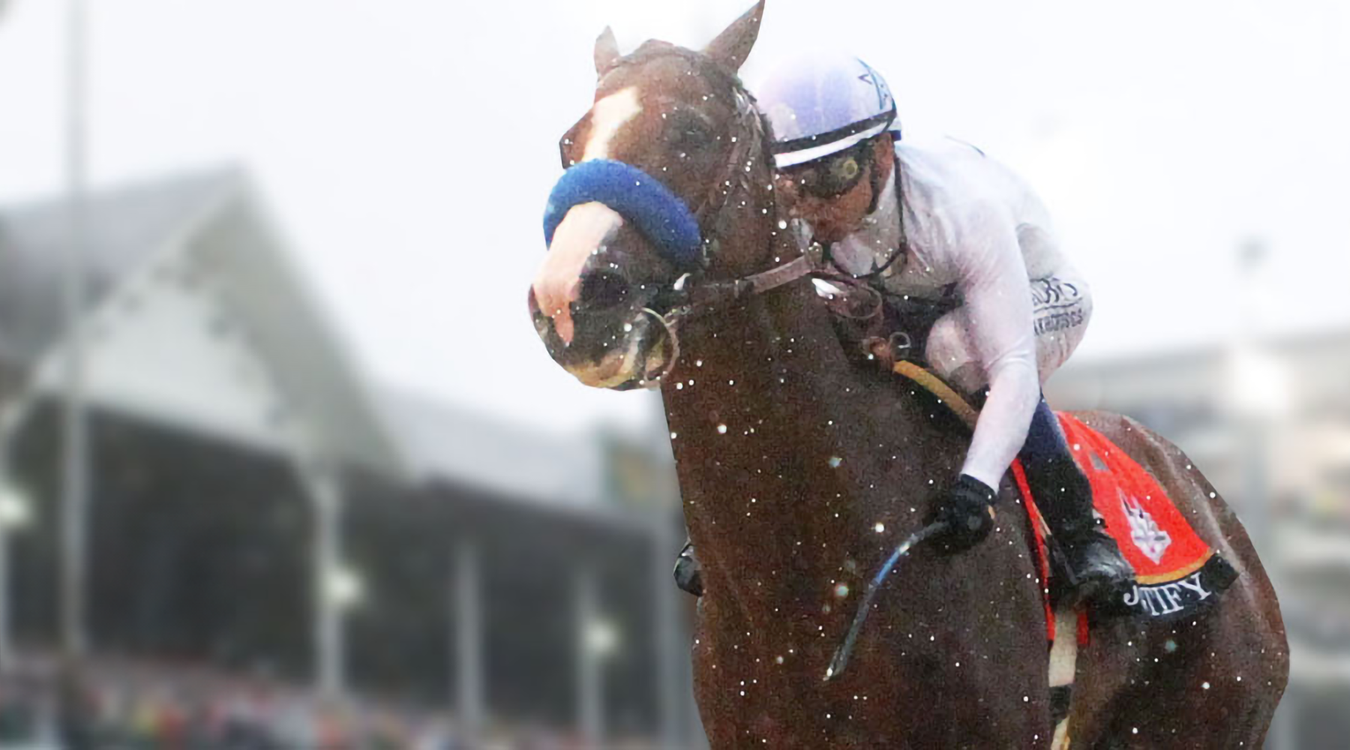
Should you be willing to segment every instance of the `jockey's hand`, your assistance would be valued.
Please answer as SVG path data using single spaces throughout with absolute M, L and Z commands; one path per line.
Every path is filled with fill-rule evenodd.
M 962 552 L 974 546 L 987 537 L 994 527 L 994 515 L 993 504 L 996 498 L 996 492 L 981 481 L 963 474 L 938 497 L 936 506 L 928 519 L 929 523 L 940 521 L 947 523 L 948 530 L 936 538 L 943 552 L 951 554 Z

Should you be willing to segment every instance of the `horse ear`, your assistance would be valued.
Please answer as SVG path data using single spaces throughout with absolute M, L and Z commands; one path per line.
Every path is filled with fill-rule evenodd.
M 704 53 L 732 72 L 737 72 L 749 55 L 758 35 L 765 0 L 760 0 L 757 4 L 730 25 L 705 48 Z
M 593 54 L 597 75 L 603 75 L 620 56 L 617 40 L 610 27 L 606 26 L 602 33 L 597 38 Z

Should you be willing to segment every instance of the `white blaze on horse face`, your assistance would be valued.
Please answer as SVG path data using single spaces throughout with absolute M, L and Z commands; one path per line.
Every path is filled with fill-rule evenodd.
M 609 158 L 610 147 L 616 135 L 623 126 L 634 119 L 642 110 L 638 97 L 636 87 L 629 87 L 600 100 L 593 106 L 591 114 L 591 131 L 583 152 L 583 160 L 602 159 Z
M 591 202 L 571 208 L 556 229 L 546 258 L 534 282 L 535 298 L 540 310 L 553 320 L 554 328 L 564 343 L 570 345 L 576 333 L 569 305 L 576 300 L 580 289 L 580 276 L 587 261 L 623 223 L 622 217 L 612 209 L 598 202 Z M 592 108 L 590 135 L 584 146 L 582 161 L 609 158 L 611 147 L 619 131 L 642 112 L 636 87 L 629 87 L 599 100 Z
M 579 205 L 570 209 L 558 226 L 544 261 L 533 283 L 536 302 L 541 312 L 553 320 L 555 330 L 564 342 L 570 345 L 574 336 L 574 325 L 569 305 L 576 300 L 580 289 L 580 277 L 587 261 L 623 223 L 621 215 L 602 203 L 592 202 Z

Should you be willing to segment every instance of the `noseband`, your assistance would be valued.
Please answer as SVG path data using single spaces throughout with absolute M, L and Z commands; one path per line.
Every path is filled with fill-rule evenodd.
M 674 367 L 679 355 L 678 330 L 684 321 L 795 281 L 823 268 L 820 246 L 807 243 L 805 233 L 793 231 L 799 255 L 794 260 L 749 276 L 727 280 L 703 280 L 720 247 L 720 239 L 733 224 L 735 210 L 748 208 L 746 197 L 734 204 L 735 194 L 748 195 L 754 159 L 770 159 L 764 148 L 765 125 L 752 97 L 734 76 L 728 76 L 736 111 L 736 121 L 731 138 L 734 146 L 717 180 L 694 212 L 658 179 L 632 165 L 609 160 L 588 160 L 567 169 L 550 194 L 544 217 L 545 240 L 550 243 L 557 227 L 571 208 L 586 202 L 600 201 L 636 225 L 666 259 L 685 271 L 661 296 L 667 303 L 665 313 L 646 307 L 642 312 L 659 320 L 671 342 L 672 352 L 660 374 L 639 381 L 639 385 L 656 388 Z M 701 68 L 709 63 L 697 54 L 674 48 L 622 58 L 609 70 L 646 61 L 658 56 L 678 56 Z M 780 218 L 777 229 L 771 231 L 768 241 L 771 245 L 788 224 Z M 771 210 L 776 219 L 778 203 L 773 199 Z

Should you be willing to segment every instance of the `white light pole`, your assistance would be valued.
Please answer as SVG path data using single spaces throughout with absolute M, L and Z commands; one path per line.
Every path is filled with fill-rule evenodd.
M 345 696 L 345 634 L 344 623 L 347 611 L 363 597 L 363 586 L 359 578 L 342 564 L 342 535 L 343 495 L 332 466 L 310 466 L 300 468 L 310 496 L 313 522 L 313 550 L 312 567 L 314 603 L 313 632 L 316 688 L 322 696 L 339 699 Z
M 31 498 L 10 482 L 8 476 L 6 456 L 0 456 L 0 673 L 6 672 L 12 664 L 13 655 L 10 631 L 10 605 L 9 542 L 11 535 L 31 524 L 33 511 Z M 7 451 L 8 445 L 0 445 L 0 451 Z
M 1241 439 L 1240 458 L 1243 469 L 1242 519 L 1278 593 L 1283 593 L 1283 567 L 1273 525 L 1277 522 L 1272 506 L 1269 471 L 1272 440 L 1269 433 L 1292 409 L 1293 393 L 1286 365 L 1259 340 L 1263 273 L 1269 249 L 1259 240 L 1250 240 L 1238 248 L 1238 259 L 1240 279 L 1239 312 L 1229 354 L 1229 403 Z M 1293 690 L 1287 690 L 1269 732 L 1268 745 L 1274 750 L 1289 750 L 1294 747 L 1297 709 Z
M 586 567 L 577 572 L 575 581 L 578 645 L 577 693 L 578 697 L 578 724 L 587 747 L 604 747 L 604 697 L 603 666 L 605 661 L 619 646 L 620 638 L 617 628 L 612 622 L 602 617 L 600 613 L 597 575 L 593 569 Z
M 65 339 L 64 404 L 62 427 L 62 463 L 60 545 L 62 562 L 60 584 L 61 649 L 65 659 L 77 663 L 86 648 L 85 617 L 88 481 L 88 440 L 85 407 L 85 346 L 82 319 L 84 304 L 84 269 L 87 239 L 86 42 L 87 22 L 85 0 L 69 0 L 67 24 L 67 70 L 66 167 L 68 210 L 68 245 L 62 297 Z
M 455 553 L 452 611 L 455 635 L 453 646 L 455 657 L 455 679 L 458 717 L 462 728 L 461 734 L 467 746 L 478 747 L 481 741 L 485 703 L 485 688 L 483 662 L 484 641 L 479 554 L 477 547 L 462 541 Z
M 1270 531 L 1271 514 L 1267 470 L 1270 439 L 1268 433 L 1290 411 L 1292 394 L 1285 365 L 1260 339 L 1261 324 L 1259 307 L 1262 279 L 1261 271 L 1267 254 L 1265 247 L 1259 241 L 1250 241 L 1240 247 L 1238 256 L 1240 280 L 1239 307 L 1228 355 L 1227 403 L 1242 438 L 1241 459 L 1244 470 L 1241 514 L 1245 519 L 1258 551 L 1268 560 L 1273 560 L 1274 553 Z
M 671 582 L 669 557 L 677 543 L 673 517 L 669 511 L 651 513 L 651 590 L 654 598 L 652 602 L 656 633 L 654 637 L 658 696 L 659 736 L 663 746 L 672 748 L 678 745 L 680 711 L 679 640 L 679 602 L 677 597 L 682 594 Z

